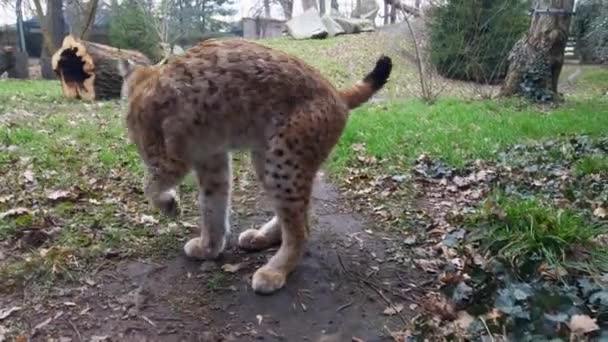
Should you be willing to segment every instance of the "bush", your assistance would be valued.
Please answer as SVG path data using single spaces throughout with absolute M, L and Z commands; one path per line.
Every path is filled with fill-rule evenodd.
M 110 44 L 115 47 L 119 48 L 136 50 L 141 52 L 147 56 L 153 61 L 158 61 L 162 56 L 162 52 L 159 47 L 160 41 L 156 30 L 154 24 L 153 18 L 150 18 L 135 0 L 127 0 L 115 6 L 111 17 L 109 33 Z
M 600 63 L 608 61 L 608 0 L 582 0 L 577 4 L 576 11 L 576 15 L 573 21 L 573 34 L 577 43 L 577 51 L 582 62 L 588 63 L 591 62 Z
M 502 1 L 484 0 L 449 0 L 444 4 L 436 6 L 431 13 L 431 61 L 441 75 L 445 77 L 482 83 L 495 83 L 503 80 L 506 75 L 508 64 L 507 59 L 510 51 L 514 44 L 527 29 L 529 22 L 527 11 L 529 7 L 528 1 L 520 0 L 506 0 Z

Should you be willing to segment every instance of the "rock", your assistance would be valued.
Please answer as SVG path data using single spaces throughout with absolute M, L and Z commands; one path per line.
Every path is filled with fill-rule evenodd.
M 335 21 L 342 27 L 346 34 L 374 31 L 373 23 L 369 20 L 365 19 L 347 18 L 344 17 L 334 16 L 333 19 Z
M 346 33 L 345 32 L 341 25 L 336 22 L 333 18 L 327 15 L 324 15 L 321 19 L 328 33 L 328 37 L 333 37 L 342 34 Z
M 328 32 L 318 12 L 315 8 L 311 8 L 300 15 L 292 19 L 286 23 L 288 33 L 295 39 L 324 38 L 328 36 Z

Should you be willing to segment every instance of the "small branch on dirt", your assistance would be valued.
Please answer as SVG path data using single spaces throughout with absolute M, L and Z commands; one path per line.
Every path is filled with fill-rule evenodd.
M 495 341 L 491 332 L 484 318 L 480 316 L 479 317 L 479 318 L 483 324 L 487 332 L 491 342 L 493 342 Z
M 325 199 L 314 196 L 311 196 L 311 199 L 323 202 L 332 203 L 330 204 L 335 204 L 338 202 L 334 201 Z
M 373 290 L 392 308 L 402 321 L 404 325 L 408 325 L 408 321 L 405 318 L 389 298 L 387 298 L 382 291 L 380 286 L 378 286 L 369 280 L 364 278 L 359 275 L 347 270 L 345 266 L 339 253 L 336 252 L 339 264 L 346 275 L 350 276 L 369 287 Z
M 78 341 L 82 342 L 83 340 L 81 335 L 79 331 L 75 325 L 71 320 L 66 318 L 67 321 L 75 332 L 78 338 Z
M 139 316 L 144 320 L 151 325 L 156 328 L 157 327 L 156 323 L 155 323 L 151 320 L 150 319 L 143 315 Z
M 336 312 L 339 312 L 353 305 L 353 302 L 349 302 L 349 303 L 344 304 L 340 306 L 336 309 Z

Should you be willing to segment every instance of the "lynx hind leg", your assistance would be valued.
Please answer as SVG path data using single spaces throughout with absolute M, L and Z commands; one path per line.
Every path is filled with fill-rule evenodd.
M 199 237 L 194 238 L 187 242 L 184 248 L 185 253 L 190 257 L 200 259 L 214 259 L 218 257 L 225 247 L 227 237 L 229 233 L 229 207 L 231 187 L 231 173 L 230 156 L 227 152 L 217 155 L 211 156 L 204 162 L 195 164 L 199 185 L 199 205 L 201 218 L 199 224 L 201 232 Z
M 281 241 L 281 246 L 275 255 L 262 267 L 256 271 L 253 277 L 252 284 L 254 291 L 264 294 L 270 294 L 283 287 L 288 276 L 296 266 L 303 252 L 309 233 L 308 210 L 314 175 L 316 171 L 315 166 L 320 164 L 314 158 L 307 160 L 285 148 L 283 144 L 277 144 L 275 148 L 271 149 L 267 154 L 265 169 L 264 185 L 274 202 L 276 217 L 266 225 L 266 230 L 262 229 L 254 233 L 242 233 L 246 234 L 252 234 L 257 237 L 268 232 L 280 229 L 281 234 L 279 239 L 278 234 L 273 238 Z M 245 235 L 241 235 L 244 240 Z
M 243 232 L 239 236 L 238 243 L 239 247 L 245 250 L 255 251 L 268 248 L 278 244 L 281 240 L 281 228 L 279 219 L 276 215 L 272 218 L 259 229 L 249 229 Z M 265 156 L 263 152 L 253 151 L 251 155 L 253 164 L 257 178 L 266 192 L 270 189 L 265 188 Z

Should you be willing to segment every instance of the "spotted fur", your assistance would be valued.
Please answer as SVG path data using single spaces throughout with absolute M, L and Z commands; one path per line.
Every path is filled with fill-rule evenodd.
M 390 58 L 381 56 L 372 72 L 350 89 L 338 90 L 316 70 L 297 58 L 255 43 L 239 40 L 208 40 L 188 50 L 184 55 L 155 66 L 136 66 L 121 60 L 119 67 L 125 80 L 123 91 L 128 98 L 129 106 L 126 118 L 129 134 L 147 168 L 144 192 L 154 205 L 168 215 L 177 215 L 179 211 L 174 188 L 190 170 L 194 169 L 198 178 L 201 235 L 189 241 L 184 248 L 188 256 L 203 259 L 215 259 L 224 249 L 229 229 L 228 217 L 231 187 L 230 150 L 245 149 L 250 151 L 257 176 L 266 191 L 273 199 L 275 216 L 259 229 L 245 230 L 239 237 L 239 247 L 257 251 L 280 243 L 279 251 L 253 275 L 252 288 L 259 293 L 271 293 L 283 287 L 289 273 L 293 270 L 302 254 L 310 231 L 307 217 L 313 180 L 317 171 L 338 140 L 346 124 L 349 110 L 365 102 L 387 82 L 392 66 Z

